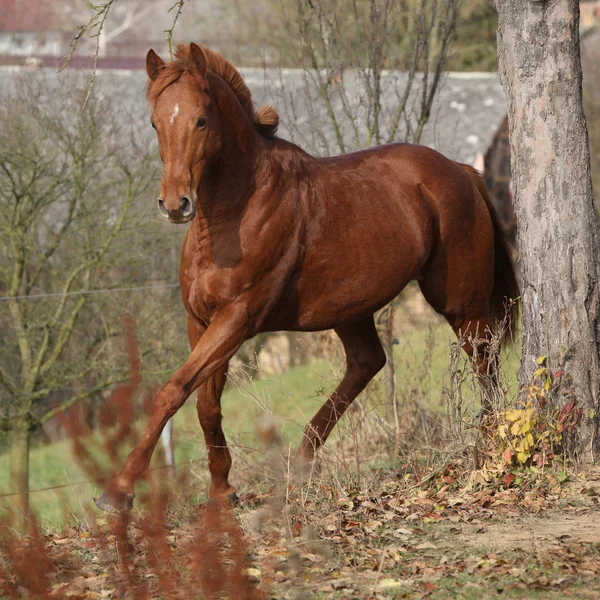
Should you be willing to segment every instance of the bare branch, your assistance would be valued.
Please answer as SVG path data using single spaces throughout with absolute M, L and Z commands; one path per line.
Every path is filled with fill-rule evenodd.
M 14 395 L 17 393 L 17 389 L 12 379 L 9 375 L 3 368 L 0 364 L 0 384 L 9 394 Z
M 103 42 L 105 45 L 129 29 L 133 25 L 135 21 L 139 21 L 144 16 L 155 8 L 154 2 L 147 0 L 143 6 L 139 1 L 128 10 L 124 20 L 121 24 L 111 31 L 103 33 Z
M 39 423 L 42 425 L 58 414 L 67 410 L 76 404 L 97 393 L 118 384 L 123 383 L 129 380 L 129 374 L 125 374 L 124 376 L 104 382 L 101 384 L 86 390 L 72 397 L 68 400 L 53 408 L 38 419 Z
M 172 43 L 172 39 L 174 30 L 178 20 L 181 14 L 186 0 L 177 0 L 168 10 L 169 13 L 175 10 L 175 15 L 172 24 L 170 28 L 165 30 L 168 48 L 169 55 L 171 59 L 173 58 Z
M 121 230 L 132 200 L 132 181 L 129 177 L 125 200 L 119 218 L 102 246 L 92 259 L 80 265 L 74 270 L 63 288 L 63 296 L 53 318 L 49 324 L 49 328 L 55 328 L 62 317 L 67 300 L 70 287 L 75 279 L 82 271 L 88 270 L 100 262 Z M 90 296 L 82 295 L 69 316 L 62 324 L 57 339 L 49 356 L 44 362 L 40 369 L 41 374 L 46 373 L 54 364 L 60 355 L 73 330 L 76 319 Z M 42 365 L 42 355 L 35 364 Z M 87 288 L 89 289 L 89 278 Z
M 84 110 L 88 103 L 96 77 L 98 60 L 100 49 L 100 37 L 109 14 L 110 8 L 116 0 L 107 0 L 102 4 L 95 5 L 90 2 L 89 6 L 94 13 L 87 24 L 77 27 L 77 32 L 70 42 L 68 55 L 64 58 L 64 62 L 59 71 L 64 70 L 69 63 L 76 48 L 82 37 L 87 34 L 92 38 L 96 38 L 96 45 L 94 55 L 94 60 L 92 74 L 86 96 L 83 105 Z

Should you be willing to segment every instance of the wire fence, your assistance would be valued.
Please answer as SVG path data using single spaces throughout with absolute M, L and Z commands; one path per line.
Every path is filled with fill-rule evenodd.
M 98 480 L 93 479 L 82 481 L 65 483 L 47 487 L 0 494 L 0 499 L 12 497 L 26 493 L 31 494 L 52 491 L 72 487 L 93 484 L 99 484 Z M 149 468 L 146 472 L 152 472 L 175 468 L 200 462 L 203 460 L 201 459 L 194 459 L 177 463 L 173 465 L 163 465 L 156 467 Z
M 106 287 L 89 290 L 77 290 L 69 292 L 52 292 L 12 296 L 8 295 L 0 296 L 0 308 L 6 307 L 9 300 L 30 301 L 42 301 L 48 298 L 63 298 L 67 296 L 97 296 L 115 293 L 138 292 L 153 292 L 161 290 L 174 290 L 180 288 L 180 284 L 173 282 L 156 282 L 127 286 L 110 288 Z M 82 394 L 89 392 L 100 392 L 120 384 L 126 379 L 110 381 L 105 387 L 99 386 L 86 387 L 71 385 L 52 388 L 51 394 L 66 392 L 75 392 Z M 0 386 L 0 400 L 5 401 L 20 398 L 26 398 L 31 394 L 16 392 L 10 392 Z M 152 369 L 145 374 L 162 377 L 172 372 L 176 365 L 177 361 L 168 369 Z M 74 331 L 72 336 L 87 335 L 86 327 L 80 328 L 81 332 Z
M 107 288 L 91 290 L 84 290 L 69 292 L 62 292 L 12 296 L 6 296 L 0 297 L 0 301 L 17 300 L 29 300 L 56 297 L 76 296 L 87 295 L 101 294 L 117 292 L 134 291 L 157 289 L 170 289 L 179 287 L 179 283 L 163 283 L 159 284 L 147 285 L 117 288 Z

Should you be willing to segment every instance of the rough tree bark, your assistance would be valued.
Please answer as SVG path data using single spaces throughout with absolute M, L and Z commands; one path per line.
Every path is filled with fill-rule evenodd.
M 546 356 L 550 373 L 561 371 L 583 410 L 575 446 L 581 458 L 590 459 L 598 452 L 598 404 L 600 397 L 599 319 L 600 315 L 600 246 L 597 215 L 592 191 L 588 137 L 582 105 L 582 77 L 579 40 L 579 2 L 575 0 L 495 0 L 499 15 L 498 46 L 500 74 L 508 102 L 514 198 L 523 281 L 523 350 L 521 368 L 521 385 L 531 382 L 538 356 Z

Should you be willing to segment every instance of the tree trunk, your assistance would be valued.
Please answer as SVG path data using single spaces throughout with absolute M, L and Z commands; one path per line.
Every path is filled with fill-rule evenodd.
M 575 0 L 495 0 L 499 15 L 498 38 L 499 69 L 508 104 L 514 199 L 523 282 L 523 348 L 521 368 L 521 385 L 531 382 L 538 357 L 545 356 L 550 373 L 565 372 L 563 378 L 583 411 L 576 435 L 576 448 L 581 459 L 592 459 L 598 448 L 598 404 L 600 397 L 599 319 L 600 313 L 600 249 L 597 217 L 592 191 L 588 137 L 582 106 L 582 77 L 579 42 L 579 3 Z
M 12 423 L 11 429 L 8 433 L 9 451 L 10 479 L 11 491 L 17 494 L 13 500 L 13 505 L 17 512 L 22 518 L 24 524 L 29 512 L 29 462 L 30 440 L 30 428 L 27 423 L 19 423 L 18 421 Z

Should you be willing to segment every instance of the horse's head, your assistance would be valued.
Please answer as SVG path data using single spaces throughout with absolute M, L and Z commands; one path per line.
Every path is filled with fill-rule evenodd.
M 163 60 L 152 50 L 148 52 L 146 64 L 154 101 L 151 123 L 157 132 L 161 158 L 164 164 L 160 196 L 157 201 L 160 213 L 174 223 L 185 223 L 195 216 L 196 187 L 200 181 L 207 163 L 219 151 L 221 144 L 218 119 L 206 77 L 207 67 L 203 52 L 196 44 L 191 44 L 189 54 L 189 64 L 180 67 L 179 73 L 173 69 L 172 77 L 168 77 Z M 165 81 L 157 82 L 160 75 Z
M 272 135 L 276 128 L 278 119 L 275 110 L 266 106 L 255 113 L 250 93 L 238 71 L 218 54 L 192 43 L 188 46 L 181 45 L 177 47 L 176 59 L 166 64 L 153 50 L 149 51 L 145 62 L 149 79 L 147 96 L 152 106 L 151 123 L 157 132 L 161 156 L 164 166 L 158 207 L 161 214 L 175 224 L 189 222 L 195 216 L 197 191 L 211 164 L 215 162 L 227 139 L 231 137 L 232 121 L 237 111 L 242 119 L 264 135 Z M 221 103 L 224 97 L 229 99 L 231 106 L 218 107 L 217 97 Z M 221 120 L 219 112 L 227 115 L 227 122 Z

